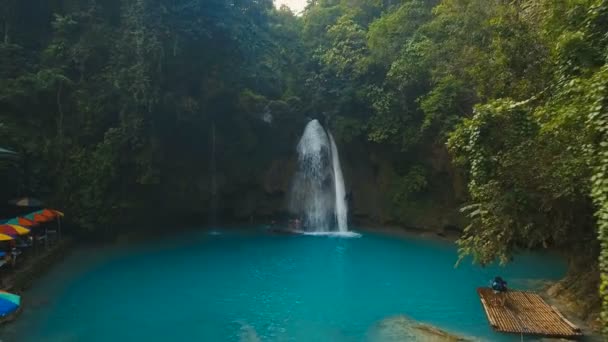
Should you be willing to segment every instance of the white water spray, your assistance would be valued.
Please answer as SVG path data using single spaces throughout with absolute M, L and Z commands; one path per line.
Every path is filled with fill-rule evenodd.
M 337 147 L 334 139 L 331 133 L 328 132 L 331 144 L 332 154 L 332 163 L 334 176 L 335 192 L 335 210 L 336 220 L 338 224 L 339 231 L 343 233 L 348 231 L 348 225 L 347 221 L 348 215 L 348 209 L 347 205 L 344 181 Z
M 347 218 L 347 206 L 345 196 L 345 187 L 337 147 L 330 133 L 325 130 L 317 120 L 313 120 L 307 124 L 302 137 L 297 147 L 298 155 L 298 169 L 293 184 L 290 201 L 290 211 L 303 219 L 304 231 L 317 233 L 338 232 L 343 233 L 348 231 Z

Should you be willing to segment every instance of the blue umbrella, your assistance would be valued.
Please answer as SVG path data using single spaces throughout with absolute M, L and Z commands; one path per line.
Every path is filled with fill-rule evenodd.
M 0 290 L 0 317 L 4 317 L 13 313 L 19 309 L 20 305 L 20 296 L 6 292 Z

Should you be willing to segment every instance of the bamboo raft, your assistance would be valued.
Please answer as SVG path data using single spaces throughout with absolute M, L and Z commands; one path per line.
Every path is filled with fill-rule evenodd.
M 508 333 L 540 336 L 545 337 L 553 337 L 570 338 L 583 336 L 581 330 L 576 326 L 565 318 L 556 308 L 547 303 L 537 294 L 529 292 L 515 291 L 509 291 L 505 293 L 496 295 L 490 288 L 478 288 L 477 290 L 489 322 L 493 329 L 499 332 Z M 501 304 L 504 299 L 504 306 Z

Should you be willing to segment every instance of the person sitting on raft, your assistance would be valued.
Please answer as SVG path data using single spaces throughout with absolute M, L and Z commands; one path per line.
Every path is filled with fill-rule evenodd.
M 493 288 L 495 294 L 500 293 L 507 292 L 507 282 L 500 277 L 498 276 L 496 277 L 495 277 L 492 283 L 492 290 Z
M 498 300 L 500 305 L 504 306 L 505 305 L 505 301 L 506 299 L 504 295 L 507 291 L 507 282 L 500 277 L 501 276 L 496 276 L 493 281 L 491 287 L 495 295 L 503 294 L 503 295 L 496 299 Z

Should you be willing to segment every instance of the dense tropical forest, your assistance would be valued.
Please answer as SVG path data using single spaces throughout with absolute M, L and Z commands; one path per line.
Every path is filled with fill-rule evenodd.
M 111 231 L 112 226 L 206 218 L 214 212 L 224 221 L 261 220 L 285 214 L 285 199 L 296 141 L 308 119 L 317 118 L 332 130 L 343 152 L 354 221 L 428 228 L 461 227 L 460 253 L 484 265 L 496 260 L 507 263 L 518 249 L 557 249 L 571 258 L 571 289 L 585 298 L 587 312 L 597 311 L 601 301 L 596 295 L 599 286 L 604 307 L 604 327 L 608 322 L 608 0 L 311 0 L 303 13 L 296 15 L 286 7 L 275 8 L 271 0 L 86 0 L 23 1 L 5 0 L 0 9 L 0 143 L 22 155 L 18 166 L 2 162 L 2 199 L 29 193 L 69 212 L 82 231 Z

